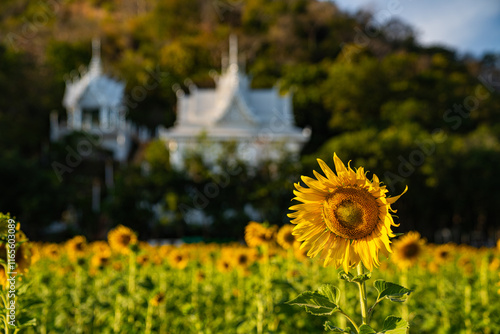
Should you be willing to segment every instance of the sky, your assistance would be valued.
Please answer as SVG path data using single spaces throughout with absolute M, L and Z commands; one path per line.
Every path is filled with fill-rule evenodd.
M 460 54 L 467 53 L 479 56 L 486 52 L 492 52 L 500 54 L 500 0 L 334 0 L 340 9 L 355 12 L 360 9 L 368 9 L 376 15 L 388 14 L 390 18 L 398 18 L 409 24 L 416 30 L 418 39 L 423 45 L 442 45 L 458 50 Z

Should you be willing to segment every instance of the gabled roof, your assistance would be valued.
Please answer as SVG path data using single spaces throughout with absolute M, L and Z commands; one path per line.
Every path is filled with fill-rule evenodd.
M 189 85 L 189 94 L 185 94 L 179 87 L 177 91 L 178 102 L 177 109 L 177 120 L 175 126 L 163 133 L 165 138 L 195 138 L 202 132 L 213 138 L 245 137 L 246 138 L 259 136 L 263 131 L 271 132 L 275 138 L 293 138 L 298 141 L 305 142 L 309 137 L 303 135 L 302 130 L 294 126 L 290 94 L 282 96 L 277 88 L 253 90 L 250 87 L 250 79 L 239 69 L 238 62 L 236 41 L 234 37 L 230 39 L 230 59 L 228 67 L 222 70 L 221 76 L 215 79 L 215 89 L 199 89 L 193 84 Z
M 67 109 L 78 105 L 89 108 L 97 108 L 102 106 L 113 107 L 120 106 L 123 102 L 125 83 L 113 79 L 103 74 L 100 53 L 100 42 L 94 39 L 93 44 L 93 54 L 88 71 L 82 74 L 81 78 L 76 78 L 72 81 L 67 80 L 65 93 L 63 99 L 63 104 Z

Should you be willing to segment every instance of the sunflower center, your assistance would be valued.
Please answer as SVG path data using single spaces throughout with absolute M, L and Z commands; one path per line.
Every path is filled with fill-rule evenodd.
M 362 218 L 363 213 L 361 208 L 357 205 L 351 201 L 347 200 L 338 205 L 336 212 L 336 217 L 340 223 L 347 227 L 354 228 L 358 227 L 362 222 Z
M 371 234 L 379 222 L 379 209 L 376 198 L 371 195 L 368 191 L 362 188 L 352 187 L 345 187 L 338 189 L 328 196 L 323 205 L 323 218 L 328 228 L 337 235 L 347 239 L 359 239 Z
M 410 243 L 405 246 L 404 247 L 402 251 L 404 256 L 406 259 L 410 259 L 415 257 L 419 254 L 420 250 L 420 246 L 414 243 Z

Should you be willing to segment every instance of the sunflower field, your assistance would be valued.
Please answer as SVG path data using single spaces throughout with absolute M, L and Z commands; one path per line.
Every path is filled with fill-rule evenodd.
M 253 222 L 247 228 L 251 233 L 246 237 L 251 247 L 239 243 L 229 244 L 193 244 L 153 246 L 143 242 L 138 242 L 134 232 L 122 226 L 109 233 L 109 240 L 88 243 L 80 235 L 62 244 L 30 243 L 30 263 L 19 283 L 18 304 L 19 322 L 31 318 L 34 326 L 25 327 L 21 332 L 32 333 L 321 333 L 329 329 L 324 326 L 326 320 L 338 327 L 346 327 L 346 318 L 335 314 L 325 317 L 317 317 L 285 303 L 305 290 L 313 290 L 325 283 L 332 283 L 341 288 L 340 302 L 347 313 L 358 314 L 357 292 L 339 277 L 339 271 L 308 258 L 291 233 L 291 225 L 285 225 L 280 229 Z M 417 233 L 411 233 L 394 243 L 394 256 L 382 262 L 372 278 L 404 283 L 414 291 L 404 303 L 383 301 L 378 312 L 373 314 L 372 324 L 381 324 L 387 311 L 397 315 L 406 315 L 411 327 L 411 333 L 500 333 L 500 252 L 493 249 L 477 249 L 461 245 L 431 245 L 424 242 Z M 368 289 L 368 300 L 376 299 L 375 290 Z

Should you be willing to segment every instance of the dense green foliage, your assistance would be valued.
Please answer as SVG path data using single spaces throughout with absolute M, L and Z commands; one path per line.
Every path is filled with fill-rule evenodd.
M 248 219 L 244 209 L 245 202 L 251 203 L 265 219 L 278 223 L 284 222 L 293 182 L 297 182 L 301 167 L 284 163 L 273 173 L 277 166 L 265 166 L 256 173 L 242 170 L 204 209 L 214 223 L 209 230 L 187 226 L 182 211 L 183 206 L 192 206 L 193 196 L 218 176 L 208 173 L 204 162 L 194 159 L 186 174 L 171 171 L 161 151 L 150 146 L 146 159 L 151 167 L 148 175 L 138 162 L 118 169 L 114 190 L 105 190 L 101 214 L 91 212 L 90 197 L 92 178 L 102 178 L 107 152 L 97 153 L 59 180 L 50 163 L 65 160 L 65 144 L 49 144 L 49 112 L 56 109 L 64 117 L 61 104 L 65 77 L 89 62 L 91 37 L 101 36 L 106 71 L 126 81 L 128 118 L 153 130 L 157 125 L 171 126 L 175 119 L 175 95 L 170 86 L 190 78 L 200 87 L 214 86 L 208 71 L 220 68 L 221 55 L 226 53 L 229 33 L 236 33 L 255 87 L 270 87 L 279 80 L 282 91 L 293 90 L 295 119 L 299 127 L 312 127 L 312 138 L 303 151 L 303 168 L 310 173 L 317 157 L 330 161 L 334 151 L 344 160 L 352 159 L 353 166 L 364 165 L 385 181 L 392 194 L 399 193 L 408 183 L 410 190 L 398 207 L 403 229 L 418 229 L 432 239 L 435 228 L 452 228 L 460 233 L 473 231 L 493 235 L 493 224 L 499 217 L 495 206 L 500 200 L 496 167 L 500 161 L 500 103 L 494 55 L 486 55 L 480 60 L 458 55 L 453 50 L 419 45 L 411 28 L 395 20 L 373 25 L 373 15 L 363 12 L 349 14 L 341 11 L 332 2 L 309 0 L 266 1 L 260 0 L 215 0 L 211 1 L 179 0 L 106 1 L 76 0 L 41 2 L 11 0 L 0 3 L 0 180 L 6 189 L 0 196 L 0 206 L 22 220 L 28 235 L 40 237 L 43 226 L 61 218 L 62 212 L 75 206 L 79 229 L 90 236 L 99 236 L 107 228 L 118 223 L 133 225 L 145 236 L 178 236 L 192 234 L 238 236 Z M 168 219 L 156 219 L 152 209 L 157 207 L 168 212 Z M 134 95 L 135 87 L 148 87 L 146 97 Z M 226 209 L 235 210 L 228 218 Z

